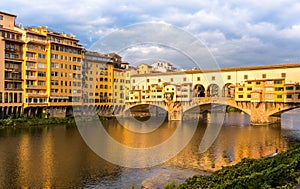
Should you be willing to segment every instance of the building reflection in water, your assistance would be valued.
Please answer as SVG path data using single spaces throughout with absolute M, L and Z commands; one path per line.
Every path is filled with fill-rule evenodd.
M 128 173 L 128 169 L 114 165 L 97 156 L 92 150 L 88 148 L 77 129 L 75 125 L 67 126 L 60 126 L 35 127 L 31 128 L 6 128 L 0 130 L 0 152 L 1 156 L 0 161 L 0 186 L 4 186 L 8 188 L 20 188 L 24 187 L 37 188 L 48 188 L 83 187 L 94 186 L 100 183 L 124 182 L 124 171 Z M 247 122 L 248 118 L 240 114 L 226 115 L 226 119 L 221 131 L 211 147 L 205 152 L 199 155 L 199 145 L 204 134 L 209 124 L 204 122 L 200 122 L 194 135 L 186 147 L 177 155 L 164 163 L 157 166 L 165 169 L 165 167 L 182 169 L 197 170 L 216 170 L 224 166 L 235 164 L 245 158 L 258 158 L 273 153 L 277 148 L 280 152 L 286 150 L 290 143 L 287 137 L 287 131 L 275 126 L 249 126 Z M 165 147 L 160 153 L 164 153 L 180 145 L 183 138 L 189 135 L 192 131 L 191 123 L 187 121 L 177 122 L 165 122 L 156 130 L 147 134 L 140 134 L 129 131 L 120 125 L 116 120 L 112 119 L 103 122 L 106 131 L 117 141 L 127 146 L 139 148 L 151 147 L 167 141 L 175 132 L 178 128 L 181 134 L 170 145 Z M 110 144 L 106 143 L 107 152 L 114 153 L 118 157 L 125 160 L 128 155 L 123 152 L 118 152 L 112 151 Z M 91 127 L 94 123 L 86 123 L 87 127 Z M 133 182 L 136 178 L 131 178 L 125 177 Z M 153 154 L 152 158 L 156 158 L 156 154 Z M 124 124 L 132 124 L 130 121 Z

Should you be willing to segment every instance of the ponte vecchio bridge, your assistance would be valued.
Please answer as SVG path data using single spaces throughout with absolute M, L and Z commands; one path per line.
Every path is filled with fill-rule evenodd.
M 286 64 L 282 65 L 258 66 L 235 68 L 228 68 L 217 70 L 193 70 L 177 72 L 157 73 L 153 73 L 134 75 L 131 78 L 131 85 L 128 100 L 127 98 L 124 114 L 130 114 L 130 110 L 142 105 L 147 105 L 156 106 L 168 112 L 168 120 L 181 120 L 185 114 L 191 111 L 196 107 L 200 107 L 200 113 L 212 107 L 221 106 L 232 107 L 236 108 L 249 115 L 252 124 L 270 123 L 271 117 L 276 116 L 278 121 L 281 114 L 287 111 L 300 107 L 300 87 L 299 83 L 300 79 L 300 64 Z

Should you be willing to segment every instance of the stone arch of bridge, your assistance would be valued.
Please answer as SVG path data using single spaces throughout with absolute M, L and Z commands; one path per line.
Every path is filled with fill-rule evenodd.
M 189 107 L 183 111 L 183 114 L 188 113 L 190 111 L 194 111 L 194 112 L 198 110 L 199 113 L 203 113 L 203 112 L 208 110 L 212 108 L 218 108 L 218 106 L 226 106 L 226 108 L 231 107 L 235 108 L 249 115 L 252 114 L 247 110 L 243 109 L 240 107 L 234 104 L 224 103 L 214 103 L 210 102 L 210 103 L 197 104 Z
M 128 106 L 123 108 L 123 114 L 125 114 L 125 115 L 131 112 L 132 111 L 137 111 L 142 110 L 146 112 L 146 111 L 150 111 L 150 109 L 154 107 L 164 111 L 168 113 L 168 111 L 165 106 L 157 104 L 133 104 L 135 105 Z
M 294 104 L 292 105 L 287 105 L 280 108 L 273 109 L 273 110 L 269 112 L 269 116 L 281 116 L 281 114 L 282 114 L 295 109 L 300 108 L 300 104 Z

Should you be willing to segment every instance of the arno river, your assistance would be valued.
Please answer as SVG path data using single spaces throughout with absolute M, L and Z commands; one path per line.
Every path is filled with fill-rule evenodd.
M 6 128 L 0 129 L 0 184 L 1 188 L 19 188 L 23 187 L 36 188 L 54 187 L 57 188 L 75 187 L 82 188 L 130 188 L 134 185 L 137 189 L 143 180 L 153 176 L 162 170 L 181 170 L 188 171 L 215 170 L 223 166 L 234 164 L 238 162 L 244 157 L 257 158 L 273 153 L 277 149 L 280 151 L 284 151 L 292 144 L 300 140 L 300 125 L 299 110 L 295 110 L 283 116 L 281 125 L 261 126 L 249 126 L 249 118 L 246 114 L 234 113 L 226 114 L 226 118 L 221 130 L 217 138 L 213 144 L 205 153 L 199 154 L 198 148 L 204 133 L 207 126 L 207 122 L 200 122 L 194 135 L 190 142 L 177 156 L 162 164 L 151 168 L 135 169 L 121 167 L 110 163 L 97 156 L 85 143 L 75 125 L 53 125 L 37 127 L 23 128 Z M 112 119 L 103 122 L 108 133 L 118 141 L 130 146 L 139 145 L 153 146 L 162 142 L 168 138 L 174 131 L 178 127 L 175 122 L 166 122 L 155 132 L 151 133 L 150 137 L 145 137 L 128 132 L 125 128 L 118 124 L 117 120 Z M 93 122 L 86 124 L 87 128 Z M 182 125 L 188 128 L 188 125 Z M 129 122 L 125 124 L 133 124 Z M 180 137 L 177 142 L 180 142 Z

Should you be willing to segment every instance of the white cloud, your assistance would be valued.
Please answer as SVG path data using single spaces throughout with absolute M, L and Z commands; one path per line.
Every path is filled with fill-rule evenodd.
M 300 3 L 296 0 L 277 0 L 279 1 L 267 0 L 256 1 L 248 0 L 239 0 L 230 2 L 218 0 L 206 1 L 186 1 L 176 0 L 172 1 L 148 0 L 133 1 L 107 0 L 79 0 L 75 1 L 71 0 L 52 1 L 48 0 L 43 1 L 35 0 L 4 0 L 1 2 L 2 10 L 18 15 L 17 23 L 21 22 L 24 25 L 45 25 L 56 30 L 74 34 L 80 39 L 81 43 L 87 47 L 98 39 L 116 30 L 125 26 L 141 22 L 150 22 L 154 21 L 172 24 L 185 30 L 193 34 L 205 43 L 215 55 L 222 66 L 231 66 L 255 64 L 262 64 L 290 62 L 299 60 L 298 56 L 300 47 Z

